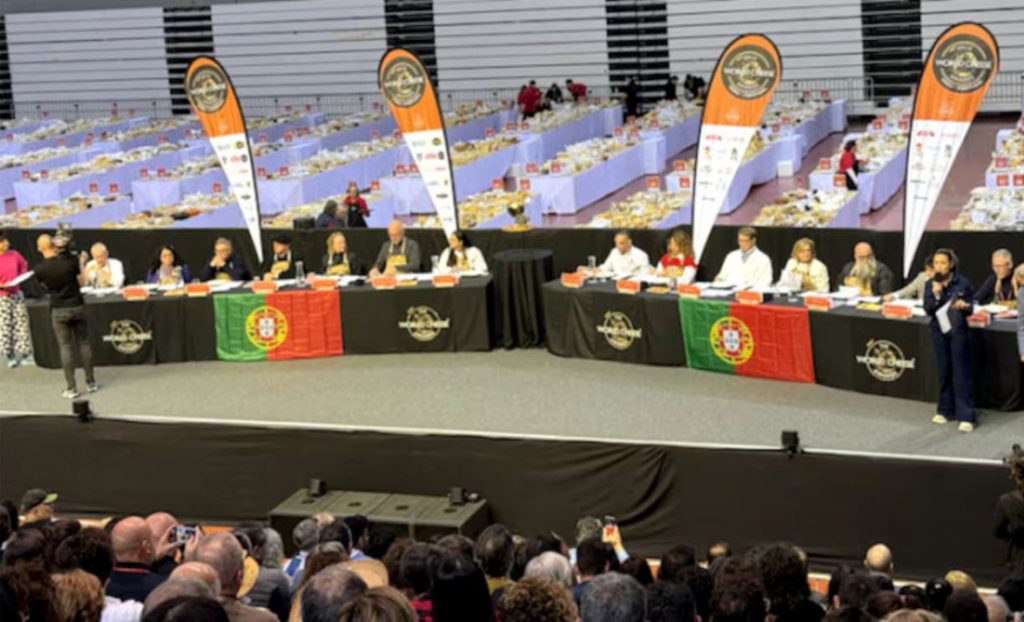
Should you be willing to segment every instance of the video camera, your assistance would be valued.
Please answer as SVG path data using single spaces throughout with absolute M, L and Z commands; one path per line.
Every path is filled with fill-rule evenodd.
M 53 236 L 53 241 L 55 246 L 61 254 L 74 257 L 77 254 L 74 242 L 74 234 L 72 226 L 66 222 L 62 222 L 57 225 L 55 234 Z

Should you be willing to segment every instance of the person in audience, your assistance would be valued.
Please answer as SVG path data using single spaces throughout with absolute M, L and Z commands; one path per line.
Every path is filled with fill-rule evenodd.
M 856 155 L 856 140 L 847 140 L 843 147 L 843 151 L 840 157 L 838 173 L 844 176 L 847 189 L 853 191 L 858 190 L 858 177 L 861 173 L 860 161 Z
M 156 607 L 147 616 L 144 622 L 229 622 L 230 619 L 224 608 L 217 600 L 209 598 L 186 596 L 181 596 L 169 600 Z
M 946 601 L 943 612 L 946 622 L 988 622 L 988 611 L 984 602 L 975 590 L 955 589 Z
M 925 586 L 925 591 L 927 602 L 927 608 L 931 611 L 938 613 L 942 613 L 946 601 L 953 591 L 953 589 L 949 582 L 942 578 L 936 578 L 928 581 Z
M 643 587 L 633 578 L 613 571 L 594 578 L 582 595 L 580 606 L 580 617 L 582 622 L 644 622 L 646 615 L 646 594 Z
M 248 539 L 251 546 L 250 556 L 259 564 L 258 574 L 254 583 L 246 596 L 248 604 L 258 607 L 266 608 L 276 613 L 287 615 L 289 597 L 291 590 L 291 583 L 281 567 L 281 558 L 267 560 L 267 542 L 265 526 L 257 522 L 246 522 L 240 524 L 236 529 L 236 534 L 244 534 Z
M 459 534 L 448 534 L 437 541 L 436 546 L 440 549 L 461 555 L 470 559 L 474 559 L 475 553 L 475 542 L 466 536 Z
M 682 581 L 681 574 L 685 569 L 696 566 L 696 555 L 693 548 L 685 544 L 681 544 L 670 549 L 661 556 L 659 567 L 659 579 L 663 580 Z
M 122 261 L 110 257 L 107 247 L 102 242 L 96 242 L 90 249 L 91 260 L 87 262 L 84 268 L 85 285 L 96 288 L 120 288 L 124 285 L 125 277 Z
M 1007 560 L 1009 568 L 1013 571 L 1019 572 L 1024 571 L 1024 456 L 1015 454 L 1007 461 L 1014 490 L 1000 496 L 996 506 L 993 532 L 996 538 L 1007 542 Z
M 879 591 L 878 584 L 864 572 L 854 571 L 842 577 L 832 603 L 833 609 L 840 609 L 850 607 L 866 611 L 867 604 L 871 597 Z
M 685 284 L 693 283 L 696 277 L 697 269 L 691 240 L 689 235 L 684 230 L 675 230 L 669 237 L 667 244 L 667 251 L 658 262 L 656 272 L 658 276 L 665 276 L 676 279 L 678 283 Z
M 679 79 L 677 75 L 672 75 L 667 79 L 664 89 L 664 100 L 672 102 L 678 100 L 678 87 Z
M 1011 252 L 1006 249 L 999 249 L 992 253 L 991 262 L 992 272 L 974 294 L 976 302 L 981 305 L 996 304 L 1006 307 L 1015 307 L 1018 295 L 1018 288 L 1013 277 L 1014 264 Z
M 202 270 L 199 277 L 201 281 L 223 280 L 228 281 L 247 281 L 251 279 L 252 275 L 241 256 L 235 253 L 231 241 L 223 237 L 217 239 L 214 246 L 214 254 L 212 259 Z
M 621 563 L 618 571 L 634 578 L 643 586 L 646 587 L 654 582 L 653 574 L 647 561 L 640 557 L 631 554 L 625 561 Z
M 188 266 L 180 257 L 174 247 L 169 245 L 164 245 L 159 248 L 151 263 L 151 267 L 146 279 L 147 283 L 162 285 L 175 285 L 179 283 L 189 283 L 193 279 Z
M 566 79 L 566 89 L 574 102 L 579 102 L 586 99 L 588 89 L 584 83 L 580 82 L 575 82 L 571 79 Z
M 716 542 L 709 547 L 706 554 L 706 561 L 709 568 L 719 559 L 730 558 L 732 554 L 730 545 L 726 542 Z
M 566 556 L 553 551 L 546 551 L 530 560 L 527 564 L 524 573 L 524 577 L 539 577 L 553 580 L 563 585 L 568 589 L 572 589 L 574 578 L 572 568 Z
M 151 566 L 157 555 L 154 549 L 152 532 L 144 519 L 138 516 L 130 516 L 118 522 L 111 532 L 111 541 L 115 559 L 115 564 L 106 586 L 106 594 L 120 600 L 130 600 L 144 602 L 149 593 L 159 585 L 166 577 L 152 572 Z
M 419 245 L 414 240 L 406 238 L 404 225 L 396 219 L 391 221 L 387 227 L 388 241 L 384 242 L 370 272 L 370 277 L 377 277 L 383 275 L 394 275 L 398 273 L 415 273 L 420 271 L 422 267 L 421 256 Z
M 1019 295 L 1017 301 L 1018 318 L 1017 323 L 1018 351 L 1022 363 L 1024 363 L 1024 295 Z M 1019 291 L 1024 288 L 1024 263 L 1015 268 L 1014 278 Z
M 695 622 L 696 609 L 693 595 L 689 588 L 683 583 L 658 581 L 646 587 L 647 617 L 647 622 Z
M 367 228 L 366 218 L 370 215 L 370 211 L 366 202 L 361 196 L 359 187 L 357 183 L 353 181 L 348 184 L 343 204 L 345 208 L 345 226 L 349 228 Z
M 153 550 L 161 552 L 154 561 L 151 568 L 153 572 L 168 577 L 177 566 L 176 555 L 178 550 L 177 545 L 167 546 L 168 543 L 174 542 L 176 528 L 179 526 L 177 519 L 168 512 L 155 512 L 146 517 L 146 522 L 153 536 Z
M 924 310 L 931 318 L 930 329 L 939 377 L 940 393 L 936 414 L 931 421 L 937 424 L 945 424 L 951 417 L 959 421 L 959 430 L 964 433 L 973 431 L 976 420 L 974 405 L 972 355 L 966 317 L 972 312 L 972 291 L 969 281 L 958 272 L 958 260 L 953 250 L 941 249 L 934 253 L 933 260 L 935 274 L 926 284 Z
M 28 317 L 24 296 L 19 285 L 6 285 L 29 271 L 26 259 L 17 251 L 10 248 L 10 242 L 7 238 L 4 231 L 0 230 L 0 354 L 7 359 L 8 367 L 13 369 L 25 362 L 31 361 L 32 351 Z
M 577 559 L 577 547 L 585 540 L 596 537 L 600 539 L 602 535 L 603 529 L 602 521 L 599 518 L 591 516 L 586 516 L 577 520 L 575 528 L 575 541 L 576 547 L 571 548 L 568 555 L 570 563 L 575 566 Z
M 433 610 L 430 591 L 431 591 L 432 577 L 435 573 L 437 564 L 441 558 L 442 552 L 438 547 L 433 547 L 425 543 L 416 542 L 409 545 L 400 560 L 399 575 L 406 586 L 413 607 L 422 622 L 433 622 Z
M 502 590 L 513 583 L 509 576 L 513 564 L 514 550 L 513 537 L 511 533 L 504 525 L 495 524 L 486 528 L 477 538 L 474 553 L 486 577 L 489 592 L 496 603 Z
M 881 589 L 893 590 L 893 586 L 891 578 L 894 569 L 892 552 L 887 545 L 879 543 L 870 547 L 865 554 L 864 567 L 868 572 L 876 581 Z
M 37 249 L 44 259 L 34 270 L 36 278 L 49 294 L 51 323 L 59 348 L 61 362 L 67 386 L 62 395 L 69 400 L 79 397 L 74 371 L 78 361 L 83 367 L 89 393 L 99 390 L 94 374 L 88 327 L 80 285 L 85 281 L 81 263 L 59 250 L 52 237 L 44 234 L 37 239 Z
M 577 585 L 572 588 L 572 594 L 575 602 L 579 605 L 582 597 L 590 582 L 596 577 L 606 573 L 610 570 L 614 553 L 610 545 L 601 541 L 600 537 L 591 537 L 579 543 L 576 552 L 576 572 L 578 579 Z
M 625 230 L 620 230 L 615 234 L 614 241 L 615 246 L 598 269 L 603 273 L 621 277 L 630 277 L 649 272 L 651 268 L 647 253 L 633 245 L 629 232 Z
M 220 601 L 231 622 L 274 622 L 278 619 L 268 610 L 250 606 L 243 603 L 237 597 L 243 578 L 243 548 L 232 533 L 222 532 L 202 537 L 187 561 L 197 561 L 207 564 L 216 570 L 221 586 Z
M 409 584 L 405 580 L 402 574 L 401 567 L 402 558 L 407 550 L 414 544 L 413 539 L 406 537 L 401 537 L 394 540 L 380 559 L 387 569 L 390 585 L 399 589 L 408 596 L 412 597 Z
M 568 545 L 562 538 L 553 532 L 541 534 L 528 541 L 526 551 L 526 563 L 538 556 L 546 552 L 554 552 L 562 555 L 567 558 L 568 556 Z
M 172 572 L 170 576 L 174 578 L 185 578 L 197 580 L 202 582 L 208 586 L 215 597 L 221 593 L 221 587 L 218 575 L 217 570 L 208 564 L 202 562 L 192 561 L 187 561 L 177 566 Z
M 769 287 L 773 280 L 772 262 L 770 258 L 757 247 L 757 231 L 752 227 L 747 226 L 739 229 L 737 237 L 738 249 L 730 252 L 727 256 L 719 273 L 715 278 L 715 282 L 721 284 L 735 285 L 741 288 L 764 287 Z
M 829 292 L 829 279 L 827 267 L 817 258 L 815 242 L 809 238 L 801 238 L 794 244 L 791 255 L 783 270 L 778 285 L 787 288 L 791 291 L 808 292 Z
M 370 528 L 366 548 L 364 552 L 369 558 L 379 560 L 383 562 L 385 557 L 392 546 L 398 539 L 398 533 L 392 528 L 384 526 L 374 526 Z
M 317 217 L 315 221 L 315 227 L 319 229 L 326 229 L 330 230 L 344 227 L 347 222 L 338 216 L 339 204 L 333 199 L 328 199 L 325 203 L 320 214 Z
M 56 616 L 53 610 L 54 588 L 47 561 L 47 540 L 40 529 L 22 528 L 13 533 L 6 544 L 0 569 L 0 600 L 9 601 L 3 607 L 17 611 L 13 619 L 34 620 L 51 620 Z
M 114 567 L 114 554 L 109 535 L 101 529 L 93 527 L 86 527 L 76 534 L 62 541 L 54 553 L 54 566 L 59 570 L 65 571 L 80 569 L 91 574 L 97 578 L 101 586 L 106 585 Z M 130 600 L 122 600 L 105 594 L 103 608 L 104 620 L 136 620 L 140 618 L 143 606 L 141 602 Z
M 954 569 L 947 572 L 944 578 L 951 586 L 954 592 L 963 591 L 977 592 L 977 585 L 973 578 L 964 571 Z
M 502 622 L 577 622 L 577 610 L 570 593 L 564 584 L 548 578 L 535 576 L 524 578 L 507 589 L 498 602 L 497 609 L 498 616 Z
M 59 498 L 57 493 L 51 493 L 41 489 L 29 489 L 22 497 L 20 506 L 21 520 L 21 525 L 26 528 L 51 523 L 54 515 L 54 505 Z
M 768 546 L 760 550 L 756 560 L 765 594 L 769 602 L 769 614 L 781 622 L 819 622 L 825 615 L 825 611 L 811 600 L 806 567 L 804 561 L 791 545 L 779 543 Z
M 323 570 L 313 577 L 305 587 L 300 597 L 302 622 L 336 622 L 344 606 L 366 592 L 368 588 L 365 582 L 353 572 L 339 565 L 334 565 Z
M 54 591 L 54 608 L 56 616 L 52 619 L 56 622 L 100 622 L 104 604 L 104 597 L 103 588 L 96 577 L 83 570 L 74 569 L 68 571 L 57 573 L 52 576 L 52 580 Z
M 455 553 L 446 552 L 440 556 L 433 579 L 431 595 L 433 618 L 438 622 L 444 622 L 450 620 L 462 620 L 478 622 L 492 622 L 494 618 L 493 606 L 486 579 L 482 570 L 471 559 Z
M 924 287 L 926 283 L 934 274 L 932 259 L 930 254 L 925 260 L 923 268 L 911 282 L 902 288 L 883 296 L 883 301 L 888 302 L 900 299 L 916 299 L 923 303 L 924 295 Z
M 895 288 L 895 276 L 890 268 L 876 259 L 872 246 L 866 242 L 859 242 L 854 249 L 854 261 L 847 263 L 840 272 L 838 279 L 838 284 L 849 287 L 856 287 L 862 296 L 879 296 L 891 293 Z
M 304 568 L 299 584 L 293 591 L 293 597 L 301 592 L 303 588 L 315 575 L 328 566 L 342 563 L 348 560 L 348 553 L 342 544 L 336 541 L 330 541 L 320 543 L 311 551 Z
M 386 586 L 371 588 L 344 605 L 335 621 L 340 622 L 421 622 L 410 605 L 409 601 L 396 589 Z
M 766 606 L 767 602 L 757 568 L 753 561 L 742 557 L 730 557 L 723 562 L 716 579 L 711 599 L 709 621 L 714 622 L 749 622 L 765 620 L 768 613 Z
M 982 598 L 987 610 L 987 622 L 1005 622 L 1012 618 L 1010 609 L 1003 597 L 996 594 L 989 594 Z
M 150 612 L 165 602 L 182 596 L 216 598 L 217 594 L 206 583 L 197 579 L 179 576 L 168 579 L 150 593 L 144 604 L 142 616 L 143 618 Z
M 367 560 L 371 558 L 364 552 L 369 541 L 370 525 L 369 521 L 364 515 L 354 515 L 345 518 L 344 523 L 348 528 L 351 536 L 352 542 L 350 553 L 350 560 L 357 561 Z
M 866 613 L 874 620 L 880 620 L 892 613 L 904 607 L 901 597 L 893 591 L 889 590 L 884 590 L 876 593 L 869 599 L 865 609 Z
M 456 230 L 449 237 L 449 246 L 442 251 L 435 272 L 441 274 L 457 274 L 462 272 L 487 273 L 488 267 L 481 251 L 470 243 L 464 231 Z
M 563 103 L 564 97 L 561 89 L 557 82 L 553 82 L 545 94 L 545 99 L 551 104 L 559 104 Z
M 311 551 L 319 541 L 320 527 L 316 520 L 312 518 L 306 518 L 296 524 L 292 532 L 292 541 L 298 552 L 286 563 L 284 572 L 289 579 L 294 592 L 301 579 L 306 562 Z
M 264 259 L 261 269 L 264 281 L 269 281 L 281 279 L 294 279 L 296 274 L 296 263 L 302 260 L 293 253 L 291 246 L 292 239 L 286 235 L 280 234 L 273 237 L 272 242 L 272 253 Z

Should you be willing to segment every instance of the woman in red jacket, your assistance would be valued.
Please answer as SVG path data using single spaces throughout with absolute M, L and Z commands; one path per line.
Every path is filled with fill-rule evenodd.
M 845 143 L 843 152 L 841 155 L 839 165 L 839 173 L 844 175 L 846 182 L 846 186 L 848 190 L 857 190 L 857 176 L 861 173 L 860 162 L 856 156 L 856 140 L 850 140 Z
M 343 200 L 346 212 L 346 226 L 350 228 L 366 228 L 367 226 L 365 219 L 369 214 L 369 210 L 366 202 L 360 195 L 360 191 L 356 182 L 350 182 L 347 188 L 347 192 L 346 196 Z

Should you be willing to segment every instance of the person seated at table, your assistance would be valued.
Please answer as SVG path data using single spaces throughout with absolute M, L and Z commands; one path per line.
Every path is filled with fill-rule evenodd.
M 838 172 L 844 176 L 847 189 L 854 191 L 858 189 L 858 176 L 861 172 L 860 161 L 856 156 L 856 140 L 849 140 L 844 144 L 843 151 L 840 157 Z
M 561 89 L 557 83 L 554 81 L 545 94 L 545 99 L 552 104 L 561 104 L 563 101 L 563 94 Z
M 1017 320 L 1018 324 L 1017 332 L 1018 340 L 1018 351 L 1022 363 L 1024 363 L 1024 295 L 1018 296 L 1017 303 L 1018 316 Z M 1014 270 L 1014 277 L 1015 283 L 1019 290 L 1024 289 L 1024 262 Z
M 321 229 L 336 229 L 345 226 L 345 221 L 338 217 L 338 203 L 332 199 L 328 199 L 325 203 L 321 213 L 317 217 L 315 223 L 315 227 Z
M 452 233 L 449 237 L 449 246 L 442 252 L 435 272 L 445 274 L 467 272 L 486 273 L 489 269 L 480 250 L 469 242 L 466 235 L 463 231 L 459 230 Z
M 302 260 L 296 257 L 291 249 L 291 238 L 285 235 L 275 235 L 272 240 L 272 253 L 264 259 L 261 269 L 264 281 L 295 278 L 296 271 L 295 266 L 296 262 Z
M 650 272 L 651 268 L 649 258 L 646 252 L 633 245 L 630 235 L 626 230 L 620 230 L 615 234 L 614 241 L 615 246 L 610 252 L 606 259 L 599 268 L 600 272 L 621 277 L 630 277 Z
M 875 296 L 889 294 L 895 290 L 895 276 L 890 268 L 876 259 L 871 245 L 866 242 L 859 242 L 854 249 L 854 261 L 847 263 L 842 269 L 838 278 L 838 282 L 841 286 L 856 287 L 862 296 Z
M 343 201 L 344 206 L 346 211 L 345 216 L 345 226 L 352 228 L 366 228 L 367 224 L 365 218 L 368 217 L 370 212 L 366 202 L 360 195 L 360 190 L 358 186 L 355 182 L 350 182 L 347 187 L 346 196 Z
M 925 260 L 923 270 L 907 285 L 889 294 L 883 295 L 883 301 L 888 302 L 899 299 L 916 299 L 923 302 L 925 285 L 928 279 L 932 278 L 934 273 L 933 262 L 933 258 L 930 254 Z
M 347 249 L 347 240 L 342 232 L 333 232 L 326 240 L 326 253 L 323 259 L 323 274 L 330 276 L 359 275 L 363 273 L 362 267 L 355 253 Z
M 773 269 L 771 259 L 757 247 L 757 232 L 755 228 L 746 226 L 739 229 L 737 236 L 738 248 L 727 255 L 720 271 L 715 278 L 715 283 L 733 285 L 741 288 L 762 287 L 770 287 L 773 280 Z
M 664 276 L 676 279 L 679 284 L 691 284 L 695 279 L 698 265 L 695 263 L 692 242 L 688 234 L 682 230 L 676 230 L 670 236 L 667 243 L 667 251 L 658 262 L 656 272 L 658 276 Z
M 1013 257 L 1008 249 L 998 249 L 992 254 L 991 259 L 992 272 L 975 293 L 975 299 L 978 304 L 985 305 L 994 303 L 1008 307 L 1015 305 L 1018 295 L 1018 289 L 1012 277 L 1013 267 Z
M 103 243 L 97 242 L 90 249 L 91 260 L 87 262 L 84 269 L 85 279 L 85 285 L 96 288 L 121 288 L 124 284 L 125 276 L 122 262 L 109 256 L 109 251 Z
M 370 272 L 370 276 L 393 275 L 397 273 L 415 273 L 420 271 L 422 266 L 420 249 L 416 241 L 406 238 L 404 225 L 396 219 L 390 222 L 387 228 L 388 241 L 384 242 Z
M 808 238 L 800 238 L 793 246 L 790 259 L 786 263 L 779 281 L 779 285 L 787 287 L 792 291 L 807 292 L 829 292 L 829 279 L 827 267 L 816 257 L 816 247 L 814 241 Z
M 234 253 L 231 241 L 225 238 L 220 238 L 215 242 L 213 259 L 204 267 L 199 276 L 200 281 L 222 280 L 227 281 L 245 281 L 250 280 L 252 276 L 242 257 Z
M 147 283 L 162 285 L 175 285 L 179 283 L 187 283 L 192 280 L 189 268 L 171 245 L 164 245 L 158 250 L 151 263 L 151 268 L 147 276 Z

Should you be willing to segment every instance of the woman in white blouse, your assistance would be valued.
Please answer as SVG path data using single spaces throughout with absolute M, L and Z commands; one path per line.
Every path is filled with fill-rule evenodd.
M 808 238 L 801 238 L 794 244 L 790 258 L 784 268 L 778 286 L 795 291 L 804 291 L 829 292 L 829 278 L 827 268 L 816 256 L 816 249 L 814 241 Z
M 465 233 L 460 230 L 452 233 L 449 239 L 449 246 L 442 253 L 435 271 L 439 273 L 461 273 L 465 272 L 486 273 L 489 269 L 481 252 L 467 240 Z

